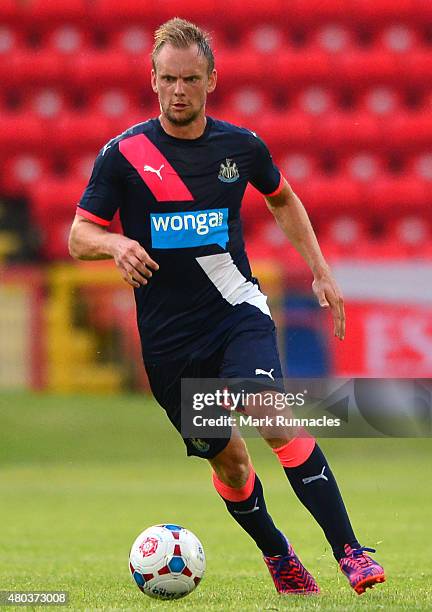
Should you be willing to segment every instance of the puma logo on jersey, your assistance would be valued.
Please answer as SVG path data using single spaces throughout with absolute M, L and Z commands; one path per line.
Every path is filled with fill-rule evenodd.
M 270 371 L 266 371 L 262 369 L 255 369 L 255 375 L 263 374 L 269 376 L 274 382 L 274 378 L 272 374 L 274 370 L 274 368 L 273 367 Z
M 149 172 L 154 173 L 158 176 L 161 181 L 163 180 L 161 175 L 161 171 L 164 167 L 164 164 L 162 164 L 158 170 L 157 170 L 151 166 L 147 165 L 144 166 L 144 172 Z

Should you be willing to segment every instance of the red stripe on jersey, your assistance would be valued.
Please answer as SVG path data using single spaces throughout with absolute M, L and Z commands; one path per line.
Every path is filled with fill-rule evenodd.
M 151 191 L 158 202 L 175 201 L 193 201 L 194 198 L 180 177 L 156 146 L 142 133 L 133 137 L 120 141 L 119 145 L 119 149 L 122 154 L 135 169 Z
M 107 227 L 110 225 L 111 221 L 106 220 L 78 206 L 76 212 L 78 215 L 82 216 L 91 221 L 99 225 L 101 225 Z
M 268 194 L 263 194 L 267 197 L 272 197 L 278 195 L 282 191 L 284 184 L 284 178 L 282 174 L 280 176 L 280 181 L 278 187 L 272 192 Z

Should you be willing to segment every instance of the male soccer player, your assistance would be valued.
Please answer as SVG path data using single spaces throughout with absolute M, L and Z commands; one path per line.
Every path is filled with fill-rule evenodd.
M 106 144 L 97 157 L 91 178 L 78 206 L 70 237 L 70 253 L 75 259 L 92 260 L 113 258 L 124 280 L 134 288 L 143 356 L 152 391 L 175 427 L 180 431 L 181 378 L 253 378 L 267 390 L 270 372 L 273 378 L 282 378 L 273 321 L 264 296 L 251 273 L 244 247 L 240 217 L 241 201 L 248 181 L 261 192 L 280 227 L 311 268 L 314 278 L 312 287 L 322 307 L 329 307 L 333 315 L 335 335 L 342 341 L 346 330 L 342 296 L 323 257 L 304 207 L 274 164 L 265 144 L 251 131 L 205 116 L 206 97 L 217 86 L 214 59 L 207 35 L 193 24 L 175 17 L 156 30 L 152 61 L 151 82 L 160 104 L 160 116 L 132 127 Z M 227 439 L 184 439 L 188 454 L 208 459 L 213 469 L 213 484 L 232 516 L 254 540 L 264 557 L 278 593 L 319 593 L 315 580 L 303 566 L 285 536 L 275 526 L 266 508 L 262 485 L 251 464 L 246 445 L 235 429 Z M 281 464 L 296 495 L 321 526 L 343 573 L 357 593 L 385 580 L 383 568 L 365 553 L 355 536 L 334 477 L 314 438 L 298 432 L 265 439 Z M 124 235 L 106 231 L 116 210 L 119 209 Z

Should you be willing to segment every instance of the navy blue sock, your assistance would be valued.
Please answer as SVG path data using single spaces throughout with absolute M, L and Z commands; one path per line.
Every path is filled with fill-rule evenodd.
M 355 536 L 343 501 L 335 479 L 323 454 L 317 444 L 309 457 L 301 466 L 283 468 L 294 491 L 301 502 L 310 512 L 322 528 L 337 560 L 345 556 L 344 545 L 349 544 L 353 549 L 360 546 Z
M 221 496 L 226 505 L 228 511 L 236 521 L 253 539 L 259 548 L 265 556 L 272 556 L 285 555 L 288 549 L 285 537 L 275 526 L 271 517 L 268 513 L 265 502 L 262 485 L 257 475 L 255 475 L 254 487 L 249 497 L 243 501 L 235 502 L 227 500 Z

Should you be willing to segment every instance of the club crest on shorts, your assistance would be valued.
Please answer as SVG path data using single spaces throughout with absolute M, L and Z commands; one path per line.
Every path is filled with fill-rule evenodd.
M 191 438 L 190 441 L 197 451 L 204 453 L 208 451 L 210 447 L 208 443 L 203 440 L 199 438 Z
M 218 178 L 221 181 L 227 183 L 233 183 L 239 179 L 239 172 L 236 163 L 232 159 L 226 158 L 225 163 L 221 162 Z

